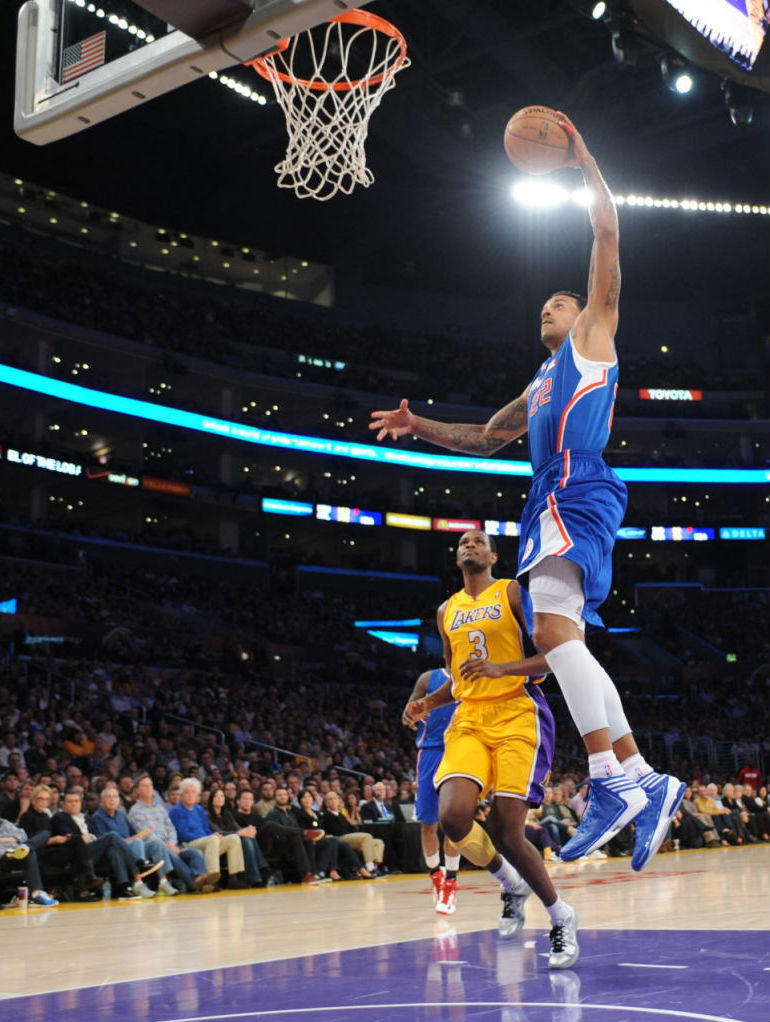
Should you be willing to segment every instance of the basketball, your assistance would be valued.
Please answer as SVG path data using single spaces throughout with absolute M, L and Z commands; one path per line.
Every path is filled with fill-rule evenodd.
M 556 112 L 548 107 L 538 106 L 530 106 L 517 111 L 507 123 L 504 135 L 505 150 L 510 160 L 517 168 L 530 174 L 545 174 L 563 166 L 571 154 L 571 139 L 558 122 Z

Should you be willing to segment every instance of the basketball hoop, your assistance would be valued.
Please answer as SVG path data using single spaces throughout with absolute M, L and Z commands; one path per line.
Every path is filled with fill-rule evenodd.
M 285 158 L 275 166 L 279 187 L 292 188 L 299 198 L 311 197 L 323 201 L 341 192 L 349 195 L 358 183 L 367 188 L 375 178 L 366 165 L 365 145 L 370 117 L 385 93 L 395 85 L 395 75 L 409 64 L 404 37 L 396 27 L 381 17 L 357 9 L 344 13 L 323 24 L 280 42 L 274 51 L 248 62 L 261 76 L 270 81 L 286 119 L 288 142 Z

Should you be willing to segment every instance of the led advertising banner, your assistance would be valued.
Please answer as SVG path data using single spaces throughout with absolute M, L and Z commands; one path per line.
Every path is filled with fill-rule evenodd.
M 497 536 L 504 536 L 515 537 L 520 535 L 520 523 L 512 521 L 488 520 L 484 520 L 484 530 L 488 535 Z
M 469 520 L 446 518 L 433 518 L 432 523 L 432 530 L 446 532 L 464 532 L 472 530 L 481 530 L 481 522 L 478 520 Z
M 511 476 L 532 476 L 529 462 L 492 458 L 457 457 L 390 447 L 273 431 L 97 390 L 0 364 L 0 383 L 115 413 L 210 434 L 219 437 L 304 453 L 341 457 L 420 469 Z M 691 484 L 705 483 L 770 484 L 770 469 L 621 467 L 614 470 L 625 482 Z
M 385 518 L 386 525 L 394 527 L 410 529 L 422 531 L 431 531 L 432 521 L 429 517 L 410 514 L 387 512 Z
M 708 541 L 715 539 L 715 531 L 713 528 L 682 526 L 665 527 L 661 526 L 653 526 L 650 531 L 651 535 L 650 538 L 654 541 Z
M 763 527 L 719 527 L 719 538 L 723 540 L 766 540 L 766 529 Z
M 383 516 L 380 512 L 342 506 L 337 506 L 325 504 L 317 504 L 315 516 L 318 520 L 362 525 L 367 526 L 379 526 L 383 524 Z
M 647 529 L 640 527 L 626 526 L 620 528 L 616 534 L 616 538 L 620 540 L 644 540 L 647 536 Z
M 59 474 L 74 476 L 80 476 L 83 472 L 83 465 L 40 454 L 19 451 L 13 448 L 6 448 L 5 457 L 8 463 L 41 469 Z
M 294 516 L 312 516 L 314 512 L 314 505 L 309 503 L 270 498 L 263 498 L 261 502 L 262 511 L 267 513 Z
M 638 398 L 643 400 L 666 401 L 703 401 L 703 393 L 701 390 L 685 389 L 643 388 L 638 390 Z

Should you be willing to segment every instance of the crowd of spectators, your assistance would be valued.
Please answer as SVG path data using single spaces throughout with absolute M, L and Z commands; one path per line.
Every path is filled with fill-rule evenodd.
M 73 323 L 150 344 L 173 353 L 190 354 L 229 363 L 258 373 L 295 378 L 299 368 L 303 378 L 351 389 L 390 394 L 401 390 L 405 379 L 411 379 L 417 393 L 462 404 L 501 405 L 510 400 L 510 383 L 499 370 L 501 364 L 532 365 L 532 345 L 509 338 L 485 338 L 482 345 L 464 336 L 436 336 L 390 327 L 356 325 L 337 312 L 232 288 L 215 287 L 168 273 L 162 276 L 84 251 L 80 252 L 19 232 L 8 232 L 0 261 L 3 282 L 0 299 Z M 702 378 L 702 367 L 687 361 L 651 356 L 624 359 L 624 385 L 632 388 L 649 386 L 652 379 L 659 387 L 689 387 Z M 710 389 L 755 390 L 759 365 L 752 370 L 735 368 L 710 376 Z M 297 364 L 298 353 L 332 365 Z

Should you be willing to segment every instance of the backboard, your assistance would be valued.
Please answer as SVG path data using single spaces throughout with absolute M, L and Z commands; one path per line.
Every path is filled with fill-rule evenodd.
M 22 138 L 41 145 L 67 137 L 172 90 L 270 51 L 275 43 L 351 9 L 364 6 L 369 0 L 246 0 L 244 17 L 199 39 L 185 34 L 130 0 L 26 0 L 18 14 L 14 131 Z

